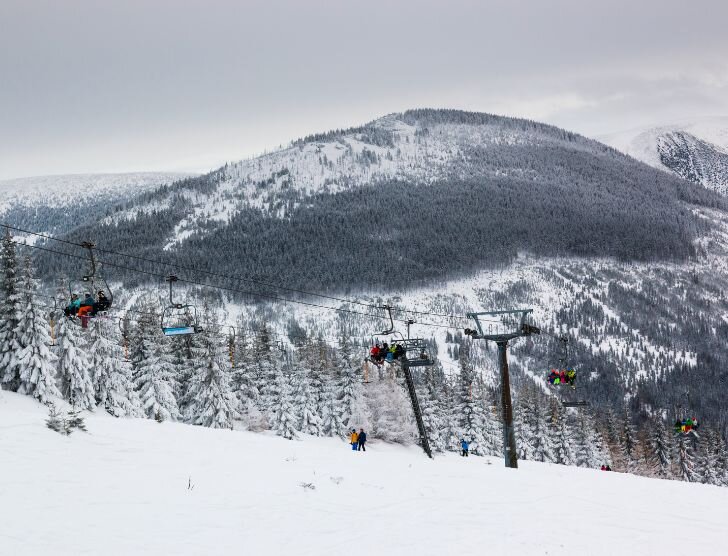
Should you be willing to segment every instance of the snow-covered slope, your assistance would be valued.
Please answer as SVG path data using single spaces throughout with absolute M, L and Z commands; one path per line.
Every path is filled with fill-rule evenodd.
M 633 157 L 654 167 L 671 171 L 682 177 L 701 184 L 724 194 L 728 194 L 728 116 L 694 121 L 689 121 L 658 127 L 635 129 L 600 137 L 599 140 Z
M 13 555 L 144 554 L 379 555 L 569 554 L 724 555 L 728 529 L 723 513 L 728 505 L 728 489 L 522 461 L 518 470 L 504 469 L 501 459 L 445 455 L 429 461 L 418 448 L 387 445 L 373 438 L 366 453 L 352 452 L 342 440 L 306 438 L 305 443 L 249 432 L 205 429 L 181 424 L 87 415 L 87 431 L 64 437 L 44 427 L 45 407 L 24 396 L 0 391 L 0 457 L 3 479 L 0 489 L 0 553 Z
M 161 185 L 169 184 L 190 174 L 149 172 L 147 173 L 98 174 L 82 174 L 43 176 L 0 180 L 0 214 L 13 204 L 52 206 L 64 206 L 74 204 L 95 196 L 120 198 L 129 195 L 137 194 Z

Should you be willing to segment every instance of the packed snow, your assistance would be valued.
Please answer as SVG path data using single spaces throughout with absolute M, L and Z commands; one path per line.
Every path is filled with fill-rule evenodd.
M 25 396 L 2 391 L 0 395 L 0 451 L 4 481 L 0 485 L 0 552 L 13 555 L 142 554 L 415 554 L 428 555 L 467 554 L 724 554 L 728 533 L 724 512 L 728 504 L 728 489 L 564 466 L 521 462 L 518 470 L 505 469 L 501 459 L 442 455 L 428 461 L 419 448 L 384 444 L 372 438 L 366 453 L 353 451 L 343 440 L 315 438 L 291 441 L 268 435 L 138 419 L 116 419 L 100 412 L 85 415 L 88 432 L 77 431 L 67 437 L 45 428 L 46 407 Z

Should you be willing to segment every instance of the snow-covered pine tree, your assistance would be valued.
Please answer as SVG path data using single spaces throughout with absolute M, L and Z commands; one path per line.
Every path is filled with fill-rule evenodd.
M 581 410 L 577 418 L 577 424 L 574 436 L 574 462 L 577 466 L 582 467 L 598 468 L 607 462 L 602 440 L 595 428 L 591 418 L 585 410 Z
M 460 414 L 457 399 L 458 384 L 459 382 L 458 378 L 453 377 L 446 380 L 443 385 L 443 393 L 442 397 L 444 417 L 442 437 L 443 437 L 446 451 L 459 452 L 460 446 L 461 431 L 460 426 Z
M 95 407 L 95 400 L 91 361 L 87 348 L 86 340 L 80 326 L 69 319 L 61 318 L 59 320 L 56 350 L 58 357 L 58 375 L 61 385 L 61 393 L 72 405 L 80 409 L 91 409 Z
M 276 381 L 278 377 L 278 372 L 281 366 L 274 356 L 270 334 L 267 324 L 264 321 L 256 334 L 253 351 L 255 360 L 255 383 L 259 392 L 259 408 L 269 423 L 271 417 L 276 410 L 275 405 L 275 401 L 277 397 L 276 386 Z
M 114 321 L 106 318 L 95 318 L 89 325 L 90 350 L 95 396 L 97 404 L 115 417 L 139 415 L 141 410 L 139 398 L 135 390 L 131 375 L 131 364 L 125 360 L 123 348 L 116 340 Z
M 37 289 L 37 284 L 33 277 L 30 259 L 28 256 L 25 260 L 22 284 L 25 303 L 25 310 L 20 315 L 17 327 L 17 336 L 20 347 L 17 357 L 20 370 L 18 392 L 33 396 L 42 403 L 49 403 L 53 397 L 62 397 L 56 385 L 55 368 L 56 358 L 50 349 L 50 329 L 48 321 L 43 314 L 34 294 Z
M 260 400 L 260 393 L 257 382 L 253 355 L 248 344 L 249 337 L 244 323 L 240 321 L 237 330 L 235 342 L 235 352 L 234 365 L 231 370 L 232 388 L 239 402 L 241 419 L 248 430 L 259 431 L 265 429 L 265 420 L 259 408 Z
M 292 382 L 294 401 L 294 413 L 298 420 L 296 429 L 303 433 L 318 436 L 322 436 L 322 420 L 318 413 L 319 405 L 311 385 L 311 381 L 309 377 L 311 371 L 303 361 L 302 363 L 293 374 L 292 378 Z
M 409 396 L 406 392 L 403 379 L 393 378 L 384 378 L 386 379 L 370 383 L 367 388 L 367 414 L 371 416 L 370 428 L 373 436 L 383 440 L 404 444 L 411 444 L 418 438 L 418 434 Z M 350 414 L 349 428 L 367 428 L 366 424 L 359 424 Z
M 517 442 L 518 458 L 524 460 L 535 460 L 535 434 L 536 418 L 534 405 L 535 401 L 534 399 L 535 395 L 534 388 L 530 382 L 526 382 L 519 390 L 515 405 L 515 414 L 514 416 Z
M 571 438 L 568 422 L 568 414 L 557 400 L 553 397 L 550 401 L 550 410 L 551 416 L 550 429 L 554 439 L 554 462 L 563 465 L 573 465 L 574 459 Z
M 484 435 L 486 424 L 482 389 L 477 382 L 475 373 L 470 356 L 470 347 L 468 343 L 463 343 L 459 355 L 459 364 L 460 368 L 457 398 L 460 430 L 463 437 L 470 442 L 470 453 L 477 455 L 486 455 L 488 451 L 488 443 Z
M 639 466 L 640 460 L 638 448 L 638 440 L 636 430 L 632 421 L 632 415 L 628 404 L 625 404 L 620 429 L 620 434 L 623 460 L 626 467 L 626 471 L 632 473 L 636 472 Z
M 438 385 L 436 381 L 436 368 L 433 366 L 427 366 L 424 372 L 424 384 L 418 387 L 418 396 L 422 410 L 422 417 L 429 441 L 432 450 L 436 452 L 444 452 L 446 448 L 445 444 L 445 440 L 442 435 L 443 429 L 443 412 L 438 393 Z
M 674 461 L 676 468 L 672 474 L 681 480 L 691 482 L 696 481 L 695 464 L 692 444 L 692 440 L 686 435 L 678 432 L 676 436 L 675 449 L 676 451 Z
M 714 435 L 714 446 L 713 448 L 716 455 L 716 471 L 718 478 L 718 484 L 721 486 L 728 486 L 728 446 L 726 446 L 726 442 L 721 434 L 718 433 Z
M 498 391 L 494 389 L 484 390 L 485 394 L 484 399 L 486 424 L 483 433 L 485 441 L 485 453 L 489 455 L 498 456 L 503 456 L 503 427 L 496 398 Z
M 606 443 L 613 462 L 612 466 L 615 470 L 622 471 L 627 471 L 627 466 L 624 457 L 624 449 L 621 435 L 619 418 L 611 408 L 607 410 L 603 428 L 606 433 Z
M 160 420 L 178 419 L 180 415 L 177 401 L 175 397 L 175 384 L 174 367 L 168 353 L 166 343 L 167 339 L 161 332 L 159 328 L 159 316 L 158 307 L 152 299 L 140 300 L 139 306 L 143 308 L 139 316 L 134 336 L 134 343 L 132 347 L 132 367 L 135 387 L 140 399 L 142 411 L 149 418 Z
M 230 380 L 230 362 L 226 342 L 222 339 L 218 320 L 207 305 L 204 309 L 204 330 L 195 336 L 201 347 L 200 357 L 194 360 L 195 368 L 184 404 L 187 422 L 213 428 L 232 428 L 234 419 L 239 418 L 239 401 L 232 391 Z
M 280 367 L 277 371 L 275 381 L 275 392 L 273 400 L 273 407 L 272 422 L 273 430 L 280 436 L 287 439 L 293 439 L 297 437 L 296 419 L 291 386 L 289 377 L 286 376 Z
M 16 392 L 20 384 L 20 362 L 17 357 L 21 347 L 18 328 L 19 320 L 25 309 L 24 304 L 25 300 L 19 286 L 19 271 L 15 245 L 7 228 L 0 247 L 0 269 L 2 273 L 0 287 L 0 382 L 4 388 Z
M 534 403 L 532 413 L 534 420 L 532 427 L 533 435 L 533 460 L 543 462 L 554 462 L 556 459 L 554 452 L 554 444 L 549 425 L 549 415 L 547 401 L 542 393 L 534 388 L 534 395 L 533 399 Z
M 86 432 L 87 431 L 84 419 L 81 414 L 81 410 L 74 406 L 67 412 L 66 423 L 66 428 L 69 432 L 76 429 Z
M 705 484 L 720 485 L 722 481 L 721 473 L 718 467 L 718 454 L 715 449 L 716 447 L 715 437 L 717 433 L 711 430 L 702 430 L 698 444 L 698 453 L 696 459 L 696 477 L 700 482 Z
M 347 338 L 342 338 L 339 343 L 338 357 L 335 363 L 341 381 L 340 386 L 341 395 L 339 399 L 339 420 L 345 427 L 338 433 L 344 437 L 350 429 L 355 427 L 367 429 L 372 428 L 373 424 L 370 420 L 370 407 L 366 398 L 361 379 L 362 370 L 354 365 L 349 343 Z M 380 382 L 373 382 L 369 385 L 372 390 L 379 386 Z
M 648 462 L 650 465 L 652 474 L 657 477 L 665 479 L 671 477 L 671 460 L 672 444 L 670 436 L 663 420 L 659 417 L 654 417 L 649 423 L 647 446 Z
M 48 418 L 46 421 L 46 426 L 53 431 L 66 435 L 70 433 L 70 430 L 67 426 L 64 414 L 58 408 L 53 402 L 48 403 L 49 413 Z

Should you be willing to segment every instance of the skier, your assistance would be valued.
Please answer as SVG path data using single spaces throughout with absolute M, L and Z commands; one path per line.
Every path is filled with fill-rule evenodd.
M 80 307 L 81 301 L 77 293 L 73 293 L 70 302 L 64 310 L 65 316 L 70 317 L 76 315 Z
M 469 443 L 465 439 L 461 439 L 460 443 L 461 445 L 461 456 L 466 457 L 470 456 L 469 455 Z
M 363 428 L 361 428 L 359 433 L 358 436 L 358 441 L 357 450 L 360 451 L 366 451 L 365 446 L 365 445 L 367 438 L 366 434 Z
M 350 442 L 352 446 L 352 451 L 357 451 L 358 447 L 358 435 L 355 428 L 353 428 L 351 433 L 350 436 Z
M 110 301 L 106 296 L 103 290 L 99 290 L 97 295 L 98 301 L 94 305 L 94 313 L 98 312 L 105 311 L 110 307 Z
M 376 364 L 380 363 L 381 361 L 380 353 L 381 351 L 379 346 L 378 344 L 374 346 L 373 346 L 370 351 L 370 359 Z

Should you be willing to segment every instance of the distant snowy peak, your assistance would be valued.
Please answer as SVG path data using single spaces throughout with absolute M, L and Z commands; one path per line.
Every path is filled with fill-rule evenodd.
M 644 130 L 634 130 L 598 138 L 610 146 L 654 167 L 670 171 L 684 178 L 724 194 L 728 194 L 728 118 L 716 118 L 705 120 L 652 128 Z
M 65 206 L 94 197 L 123 197 L 129 194 L 137 194 L 165 184 L 169 184 L 190 175 L 178 173 L 146 172 L 144 173 L 97 174 L 82 174 L 43 176 L 0 180 L 0 213 L 14 204 L 53 206 Z

